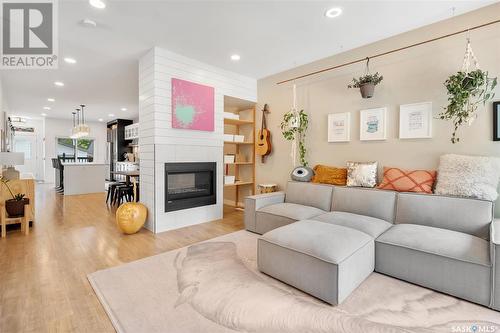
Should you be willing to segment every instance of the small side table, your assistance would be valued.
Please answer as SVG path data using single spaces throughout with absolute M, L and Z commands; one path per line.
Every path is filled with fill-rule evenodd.
M 29 234 L 29 220 L 25 210 L 25 212 L 24 216 L 18 217 L 8 217 L 8 215 L 5 208 L 5 205 L 1 205 L 0 221 L 1 225 L 1 237 L 4 238 L 6 237 L 6 226 L 10 224 L 21 223 L 21 232 L 24 232 L 25 236 Z M 26 210 L 26 206 L 25 209 Z

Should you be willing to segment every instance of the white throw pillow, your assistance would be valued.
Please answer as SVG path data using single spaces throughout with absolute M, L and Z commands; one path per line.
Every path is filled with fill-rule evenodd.
M 436 194 L 468 197 L 493 201 L 497 200 L 498 194 L 497 190 L 500 174 L 500 159 L 493 157 L 471 156 L 451 154 L 441 155 L 438 171 L 437 182 L 435 190 Z

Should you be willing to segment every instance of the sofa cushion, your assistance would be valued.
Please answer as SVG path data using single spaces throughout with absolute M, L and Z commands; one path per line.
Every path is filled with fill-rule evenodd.
M 392 223 L 394 221 L 394 217 L 396 197 L 396 192 L 390 191 L 371 189 L 340 187 L 335 187 L 333 192 L 332 207 L 331 211 L 339 211 L 368 216 L 381 219 Z
M 270 231 L 258 239 L 258 266 L 261 271 L 301 290 L 332 304 L 339 304 L 373 272 L 374 264 L 374 240 L 369 236 L 359 231 L 344 227 L 312 220 L 304 220 Z
M 383 178 L 383 182 L 376 187 L 380 189 L 393 190 L 400 192 L 419 192 L 431 194 L 436 177 L 437 174 L 435 170 L 405 170 L 393 167 L 384 167 Z
M 292 182 L 288 182 L 286 190 L 285 202 L 299 204 L 314 207 L 326 211 L 330 211 L 331 206 L 332 194 L 333 189 L 332 186 L 326 185 L 320 185 L 311 183 L 301 182 L 294 182 L 290 181 Z
M 410 224 L 402 224 L 394 226 L 375 240 L 376 254 L 375 271 L 382 273 L 474 302 L 487 306 L 490 302 L 491 272 L 489 252 L 489 242 L 475 236 L 450 230 Z
M 489 227 L 493 217 L 493 202 L 474 199 L 448 197 L 444 196 L 417 194 L 409 193 L 400 193 L 397 201 L 396 224 L 415 224 L 447 229 L 470 234 L 485 239 L 489 239 Z
M 365 233 L 369 235 L 374 238 L 376 238 L 392 226 L 392 224 L 386 221 L 380 219 L 362 215 L 355 214 L 344 212 L 330 212 L 311 218 L 314 220 L 342 226 L 351 228 Z
M 279 204 L 268 205 L 256 211 L 256 233 L 262 234 L 274 229 L 300 220 L 309 219 L 322 214 L 326 213 L 326 211 L 313 207 L 290 203 L 277 203 Z

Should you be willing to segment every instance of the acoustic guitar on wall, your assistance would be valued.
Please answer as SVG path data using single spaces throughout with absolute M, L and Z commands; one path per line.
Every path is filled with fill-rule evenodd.
M 266 113 L 269 113 L 268 106 L 269 105 L 265 104 L 262 113 L 262 120 L 261 129 L 257 132 L 256 149 L 256 154 L 261 156 L 262 162 L 263 164 L 265 160 L 265 156 L 269 155 L 272 149 L 271 144 L 271 132 L 267 129 L 266 118 Z

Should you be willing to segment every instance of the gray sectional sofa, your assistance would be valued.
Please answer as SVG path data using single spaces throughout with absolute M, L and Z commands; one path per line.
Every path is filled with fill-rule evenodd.
M 374 271 L 391 276 L 495 309 L 500 311 L 500 220 L 493 219 L 493 202 L 481 200 L 411 193 L 402 193 L 373 189 L 339 187 L 309 183 L 289 182 L 286 191 L 247 197 L 245 203 L 245 226 L 247 230 L 262 234 L 258 241 L 258 266 L 261 271 L 298 288 L 331 304 L 339 304 Z

